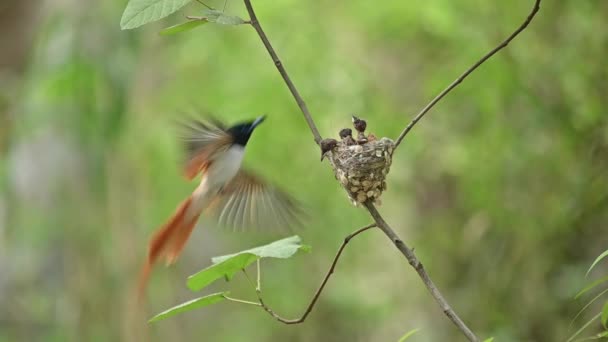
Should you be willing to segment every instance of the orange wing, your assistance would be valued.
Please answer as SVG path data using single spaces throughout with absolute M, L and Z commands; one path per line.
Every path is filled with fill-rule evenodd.
M 197 174 L 207 169 L 215 154 L 222 152 L 230 146 L 232 142 L 232 136 L 227 132 L 222 124 L 218 121 L 208 121 L 194 120 L 183 125 L 184 131 L 181 138 L 184 140 L 187 152 L 187 159 L 184 168 L 184 174 L 186 178 L 190 180 L 197 176 Z

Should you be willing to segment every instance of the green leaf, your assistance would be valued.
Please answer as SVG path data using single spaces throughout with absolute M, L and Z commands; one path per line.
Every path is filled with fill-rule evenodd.
M 568 330 L 570 330 L 570 329 L 578 317 L 592 304 L 598 299 L 606 293 L 608 292 L 608 288 L 601 292 L 588 302 L 575 316 L 571 321 L 569 325 Z
M 607 281 L 608 281 L 608 276 L 606 276 L 595 281 L 587 286 L 578 293 L 577 294 L 575 297 L 575 299 L 577 299 L 585 293 L 597 286 Z
M 307 245 L 302 245 L 300 237 L 296 235 L 273 242 L 269 244 L 242 251 L 231 255 L 220 256 L 212 258 L 212 263 L 219 263 L 243 253 L 253 254 L 261 258 L 271 257 L 272 258 L 288 258 L 294 255 L 299 250 L 308 251 L 312 248 Z
M 310 246 L 302 245 L 301 240 L 299 236 L 294 236 L 276 241 L 266 245 L 250 249 L 233 254 L 212 258 L 213 265 L 198 272 L 187 279 L 187 286 L 193 291 L 198 291 L 220 278 L 225 278 L 229 281 L 235 274 L 260 258 L 272 257 L 273 258 L 288 258 L 292 256 L 299 250 L 310 250 Z
M 225 300 L 224 296 L 230 292 L 221 292 L 197 298 L 173 307 L 158 314 L 150 319 L 149 322 L 155 322 L 175 315 L 179 313 L 190 311 L 196 309 L 216 303 Z
M 122 16 L 120 25 L 123 30 L 128 29 L 132 29 L 143 25 L 147 23 L 155 21 L 165 17 L 177 11 L 189 3 L 192 0 L 130 0 L 125 9 Z
M 599 262 L 608 255 L 608 250 L 605 251 L 597 257 L 588 270 L 586 274 L 587 277 L 588 275 L 594 267 Z
M 608 323 L 608 300 L 604 305 L 602 311 L 601 318 L 601 322 L 604 328 L 608 329 L 607 325 Z
M 191 30 L 201 25 L 208 23 L 208 21 L 206 20 L 191 20 L 186 22 L 171 26 L 164 29 L 159 32 L 159 34 L 164 35 L 171 35 Z
M 398 342 L 403 342 L 407 340 L 410 337 L 420 330 L 421 329 L 416 328 L 409 331 L 398 340 Z
M 596 315 L 587 322 L 578 330 L 565 342 L 568 342 L 573 341 L 576 337 L 597 319 L 600 317 L 601 313 L 599 313 Z
M 194 291 L 198 291 L 202 289 L 218 279 L 224 278 L 228 281 L 238 272 L 257 260 L 258 256 L 248 253 L 246 253 L 237 255 L 234 257 L 215 264 L 198 272 L 195 274 L 188 277 L 187 284 L 188 288 Z
M 494 338 L 492 337 L 489 338 L 484 340 L 483 342 L 493 342 L 494 340 Z
M 246 23 L 243 19 L 237 16 L 226 15 L 222 12 L 214 9 L 207 9 L 203 11 L 203 12 L 208 21 L 219 24 L 228 25 L 240 25 Z

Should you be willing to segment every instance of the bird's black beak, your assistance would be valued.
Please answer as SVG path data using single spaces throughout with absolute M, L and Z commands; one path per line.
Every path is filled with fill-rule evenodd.
M 255 128 L 265 120 L 266 116 L 264 115 L 262 115 L 254 120 L 251 125 L 251 130 L 253 130 Z

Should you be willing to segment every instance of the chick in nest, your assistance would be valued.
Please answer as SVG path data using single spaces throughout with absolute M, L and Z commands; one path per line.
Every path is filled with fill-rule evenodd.
M 355 145 L 356 143 L 352 136 L 352 130 L 348 128 L 343 128 L 345 129 L 340 130 L 339 135 L 343 142 L 345 144 L 348 146 Z
M 352 121 L 355 128 L 358 132 L 357 143 L 361 145 L 367 143 L 368 139 L 366 138 L 364 133 L 366 129 L 367 125 L 365 120 L 359 118 L 353 115 L 352 117 Z

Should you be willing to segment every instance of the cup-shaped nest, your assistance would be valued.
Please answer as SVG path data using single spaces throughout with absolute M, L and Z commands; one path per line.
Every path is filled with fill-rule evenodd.
M 353 145 L 349 146 L 342 142 L 338 142 L 337 147 L 333 149 L 329 158 L 335 173 L 336 178 L 345 189 L 354 205 L 358 205 L 363 203 L 369 199 L 373 202 L 378 202 L 383 191 L 387 189 L 385 178 L 389 171 L 392 161 L 392 155 L 394 144 L 392 140 L 388 138 L 381 139 L 368 142 L 362 145 Z

